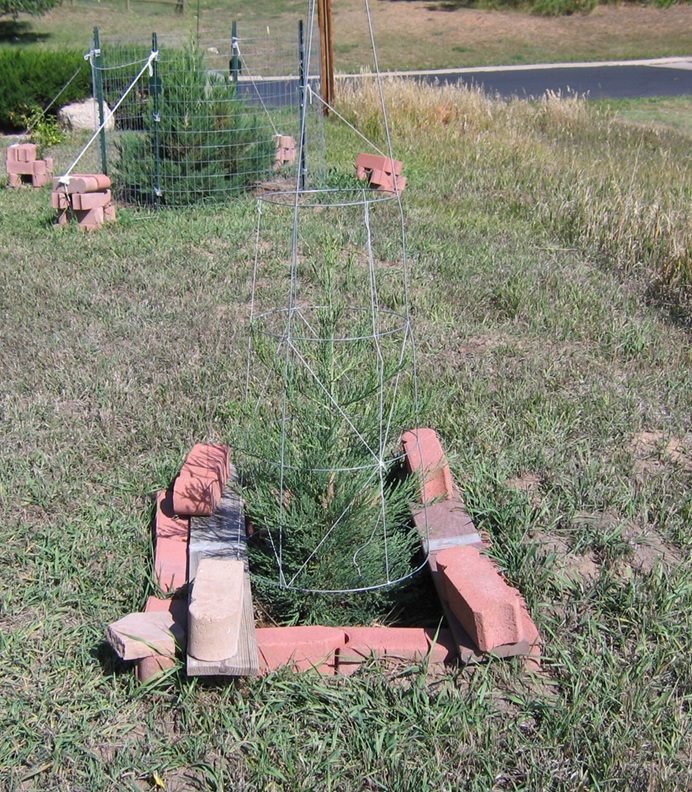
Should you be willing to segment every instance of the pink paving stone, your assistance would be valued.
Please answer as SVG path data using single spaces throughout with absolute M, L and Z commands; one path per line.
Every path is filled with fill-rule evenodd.
M 189 518 L 176 515 L 173 508 L 173 494 L 171 490 L 162 490 L 157 493 L 156 520 L 156 535 L 157 539 L 169 539 L 184 542 L 189 542 L 189 532 L 190 522 Z
M 283 666 L 289 666 L 298 671 L 315 670 L 324 675 L 334 675 L 336 668 L 336 658 L 338 650 L 345 644 L 346 636 L 344 629 L 319 626 L 296 626 L 294 627 L 282 627 L 258 628 L 255 632 L 260 660 L 260 671 L 264 673 L 274 671 Z
M 427 503 L 436 498 L 452 498 L 455 494 L 453 481 L 448 463 L 441 444 L 435 430 L 428 428 L 420 428 L 403 434 L 402 440 L 408 468 L 411 473 L 419 473 L 424 477 L 421 495 L 423 502 Z
M 439 667 L 456 658 L 456 646 L 449 630 L 443 629 L 438 631 L 426 628 L 362 627 L 345 627 L 346 635 L 346 644 L 338 653 L 337 672 L 349 675 L 358 670 L 363 663 L 373 656 L 381 659 L 400 660 L 420 662 L 429 657 L 430 666 Z
M 229 447 L 219 444 L 195 444 L 173 486 L 173 506 L 175 513 L 182 515 L 203 516 L 212 514 L 216 508 L 226 485 L 229 474 Z
M 187 556 L 188 544 L 176 538 L 157 537 L 156 542 L 154 565 L 154 572 L 155 578 L 163 592 L 175 591 L 187 582 L 187 575 L 188 561 Z
M 436 556 L 437 568 L 443 579 L 443 591 L 449 607 L 481 651 L 490 652 L 494 647 L 518 642 L 524 639 L 522 611 L 525 607 L 517 590 L 509 586 L 503 579 L 490 560 L 473 547 L 459 546 L 442 551 Z

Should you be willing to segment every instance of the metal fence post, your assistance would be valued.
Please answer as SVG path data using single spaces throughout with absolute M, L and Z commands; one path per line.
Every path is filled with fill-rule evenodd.
M 154 205 L 156 209 L 160 208 L 162 195 L 161 186 L 161 181 L 160 142 L 159 138 L 160 126 L 160 104 L 159 99 L 162 92 L 162 82 L 158 72 L 158 55 L 152 60 L 152 75 L 149 82 L 149 87 L 153 100 L 153 120 L 154 124 L 153 128 L 154 168 Z M 158 52 L 158 46 L 157 33 L 152 33 L 152 52 Z
M 299 189 L 304 190 L 305 188 L 307 172 L 307 158 L 306 154 L 307 142 L 307 78 L 305 64 L 304 29 L 303 20 L 299 20 L 299 73 L 300 95 L 300 128 L 301 132 L 299 174 Z
M 238 53 L 237 22 L 234 20 L 232 24 L 232 54 L 230 64 L 231 75 L 234 83 L 237 84 L 241 68 L 240 59 Z
M 100 134 L 100 141 L 102 173 L 107 176 L 107 149 L 106 132 L 104 123 L 105 119 L 105 112 L 102 75 L 101 66 L 101 57 L 99 28 L 95 27 L 93 31 L 94 45 L 92 65 L 93 71 L 93 82 L 96 95 L 96 100 L 98 104 L 99 120 L 99 124 L 102 128 Z

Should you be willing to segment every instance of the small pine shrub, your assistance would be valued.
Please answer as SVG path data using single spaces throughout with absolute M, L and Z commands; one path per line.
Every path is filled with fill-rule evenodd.
M 89 66 L 80 51 L 42 51 L 26 48 L 0 49 L 0 130 L 4 132 L 20 132 L 26 130 L 26 119 L 36 112 L 48 106 L 80 68 L 76 76 L 61 95 L 57 104 L 48 111 L 52 117 L 62 105 L 88 98 L 92 94 L 91 76 Z
M 202 55 L 192 45 L 169 56 L 164 53 L 159 68 L 159 88 L 151 83 L 142 103 L 142 132 L 123 132 L 116 142 L 117 158 L 114 169 L 122 199 L 139 204 L 155 203 L 158 177 L 161 205 L 175 207 L 222 200 L 256 182 L 271 170 L 275 150 L 271 127 L 239 96 L 237 87 L 227 75 L 205 69 Z M 155 100 L 154 90 L 158 90 L 158 104 Z
M 415 498 L 414 480 L 401 476 L 397 461 L 401 431 L 416 424 L 415 403 L 404 386 L 394 386 L 395 379 L 409 371 L 410 361 L 402 356 L 399 342 L 385 335 L 374 337 L 371 313 L 345 306 L 339 285 L 338 258 L 324 251 L 314 270 L 327 286 L 325 304 L 304 309 L 295 321 L 289 353 L 280 341 L 288 313 L 277 312 L 267 319 L 275 323 L 253 334 L 258 387 L 257 400 L 248 410 L 246 436 L 233 445 L 246 447 L 239 466 L 247 515 L 256 531 L 248 545 L 256 595 L 275 620 L 284 623 L 367 624 L 386 615 L 401 594 L 402 586 L 388 586 L 376 591 L 356 591 L 402 579 L 411 572 L 421 543 L 411 524 L 411 505 Z M 379 469 L 376 454 L 383 455 L 383 467 Z

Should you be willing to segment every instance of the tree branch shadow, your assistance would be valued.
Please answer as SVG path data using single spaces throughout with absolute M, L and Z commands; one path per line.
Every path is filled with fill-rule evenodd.
M 23 45 L 44 42 L 52 36 L 52 33 L 39 33 L 33 30 L 30 22 L 13 19 L 0 20 L 0 43 L 19 45 Z

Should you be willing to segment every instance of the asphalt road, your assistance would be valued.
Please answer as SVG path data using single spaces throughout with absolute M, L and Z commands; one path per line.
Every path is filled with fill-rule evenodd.
M 537 98 L 549 91 L 585 95 L 591 99 L 610 98 L 674 97 L 692 95 L 692 58 L 678 59 L 660 59 L 648 62 L 535 66 L 531 67 L 500 67 L 489 69 L 471 69 L 452 71 L 423 72 L 411 75 L 425 81 L 479 86 L 487 93 L 504 97 Z
M 590 99 L 610 98 L 672 97 L 692 95 L 692 56 L 641 61 L 573 64 L 549 64 L 421 71 L 386 72 L 381 76 L 396 76 L 415 79 L 430 83 L 476 85 L 491 95 L 502 97 L 539 98 L 548 91 L 585 95 Z M 241 76 L 241 91 L 252 103 L 276 106 L 296 106 L 299 102 L 299 87 L 297 77 L 266 79 Z M 337 75 L 337 81 L 352 79 L 361 75 Z M 318 79 L 316 75 L 311 81 L 314 87 Z

